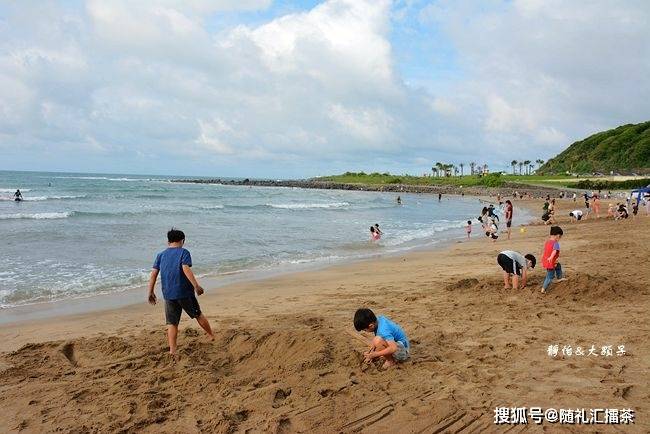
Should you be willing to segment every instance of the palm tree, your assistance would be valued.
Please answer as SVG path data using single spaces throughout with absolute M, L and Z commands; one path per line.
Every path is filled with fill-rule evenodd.
M 471 175 L 474 175 L 476 164 L 476 163 L 472 161 L 473 162 L 470 162 Z
M 523 162 L 521 161 L 518 162 L 519 170 L 519 175 L 522 175 L 522 172 Z
M 431 169 L 434 177 L 438 177 L 437 176 L 438 169 L 436 167 L 432 167 Z
M 487 174 L 488 172 L 488 166 L 487 164 L 483 164 L 483 174 Z
M 438 170 L 439 176 L 442 176 L 444 167 L 444 164 L 440 162 L 436 162 L 436 164 L 435 165 Z
M 544 160 L 540 159 L 538 159 L 535 161 L 538 165 L 538 171 L 539 169 L 540 168 L 543 163 L 544 165 Z
M 512 167 L 513 175 L 515 174 L 515 169 L 518 163 L 518 161 L 516 160 L 512 160 L 511 163 L 510 163 Z
M 528 171 L 528 166 L 530 165 L 531 161 L 529 160 L 525 160 L 523 163 L 526 171 L 527 173 L 526 172 L 527 176 L 529 174 Z
M 461 173 L 461 177 L 464 176 L 464 163 L 461 163 L 459 164 Z
M 532 173 L 534 169 L 534 165 L 532 164 L 530 164 L 529 167 L 529 174 L 533 174 Z

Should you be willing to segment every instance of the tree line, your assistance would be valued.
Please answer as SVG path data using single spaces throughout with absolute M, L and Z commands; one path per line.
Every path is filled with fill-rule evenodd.
M 439 177 L 464 176 L 465 163 L 451 164 L 437 161 L 431 169 L 434 177 Z M 512 175 L 529 175 L 535 170 L 531 160 L 521 160 L 523 161 L 512 160 L 510 164 L 512 167 Z M 470 175 L 484 175 L 489 173 L 489 166 L 485 163 L 482 164 L 474 162 L 469 162 Z M 538 165 L 538 170 L 544 162 L 544 160 L 538 159 L 534 162 Z M 517 167 L 519 168 L 518 173 L 517 172 Z

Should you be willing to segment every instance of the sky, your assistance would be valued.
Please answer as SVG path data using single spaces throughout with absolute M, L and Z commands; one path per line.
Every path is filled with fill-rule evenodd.
M 510 160 L 548 159 L 587 135 L 623 124 L 648 121 L 650 114 L 650 1 L 470 0 L 139 0 L 0 1 L 0 170 L 27 170 L 271 178 L 296 178 L 355 171 L 423 174 L 437 162 L 488 164 L 491 170 L 510 170 Z

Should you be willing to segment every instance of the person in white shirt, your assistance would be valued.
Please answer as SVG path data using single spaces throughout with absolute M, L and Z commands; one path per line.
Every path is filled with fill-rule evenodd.
M 576 222 L 581 220 L 583 215 L 583 212 L 580 210 L 575 210 L 569 213 L 569 215 L 572 222 Z
M 510 289 L 510 278 L 512 278 L 512 289 L 519 289 L 519 276 L 521 276 L 521 286 L 522 290 L 526 286 L 527 280 L 527 269 L 534 269 L 536 262 L 536 257 L 529 253 L 524 256 L 517 252 L 511 250 L 501 251 L 497 257 L 497 263 L 503 269 L 504 285 L 504 289 Z

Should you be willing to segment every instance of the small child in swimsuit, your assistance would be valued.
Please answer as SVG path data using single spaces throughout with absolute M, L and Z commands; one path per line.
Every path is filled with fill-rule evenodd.
M 378 232 L 374 226 L 371 226 L 370 229 L 370 233 L 371 241 L 377 241 L 381 238 L 381 234 Z
M 470 239 L 470 237 L 472 230 L 472 223 L 470 219 L 469 221 L 468 219 L 466 228 L 467 238 Z

